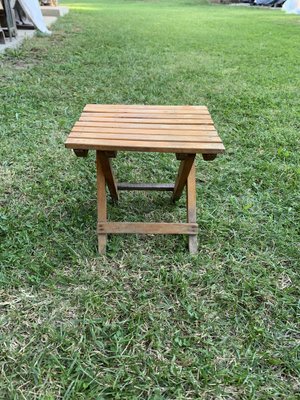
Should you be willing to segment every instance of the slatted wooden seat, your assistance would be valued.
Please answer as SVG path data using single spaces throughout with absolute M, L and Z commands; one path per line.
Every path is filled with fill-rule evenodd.
M 195 156 L 200 152 L 205 160 L 213 160 L 218 154 L 224 152 L 224 146 L 215 128 L 207 107 L 203 106 L 112 105 L 101 105 L 91 104 L 86 106 L 78 121 L 74 126 L 65 143 L 65 147 L 73 149 L 76 155 L 82 157 L 86 156 L 89 150 L 96 150 L 98 214 L 98 244 L 100 253 L 105 253 L 108 233 L 136 233 L 185 234 L 189 235 L 189 248 L 191 253 L 197 253 L 196 193 L 195 170 Z M 118 202 L 120 190 L 171 190 L 173 202 L 178 200 L 186 186 L 187 202 L 187 223 L 145 223 L 107 222 L 105 185 L 107 185 L 113 200 Z M 132 184 L 117 183 L 112 170 L 111 158 L 115 158 L 118 151 L 159 152 L 171 152 L 176 154 L 177 159 L 181 161 L 175 184 Z

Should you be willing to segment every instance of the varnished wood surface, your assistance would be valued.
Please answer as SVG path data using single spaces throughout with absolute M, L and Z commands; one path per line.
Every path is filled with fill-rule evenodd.
M 181 160 L 180 165 L 177 176 L 173 193 L 172 200 L 175 201 L 179 199 L 180 198 L 187 181 L 190 171 L 194 164 L 195 156 L 195 154 L 190 154 L 183 160 Z
M 117 185 L 116 182 L 112 168 L 111 161 L 109 157 L 108 158 L 105 152 L 98 151 L 97 154 L 97 158 L 100 161 L 103 175 L 104 175 L 106 183 L 108 187 L 113 201 L 117 202 L 119 198 L 118 193 Z
M 87 104 L 84 109 L 85 112 L 110 112 L 114 111 L 114 112 L 137 113 L 135 112 L 144 113 L 158 112 L 165 113 L 196 113 L 209 114 L 208 110 L 206 106 L 193 106 L 189 105 L 181 106 L 183 105 L 178 106 L 162 105 L 136 105 L 114 104 Z
M 123 135 L 112 133 L 91 133 L 87 132 L 83 133 L 79 131 L 77 134 L 71 133 L 70 138 L 96 139 L 97 140 L 101 139 L 106 140 L 123 140 L 127 141 L 131 140 L 136 141 L 152 141 L 156 142 L 158 141 L 181 142 L 187 141 L 185 142 L 214 143 L 221 143 L 221 139 L 216 135 L 209 134 L 201 136 L 201 137 L 185 135 L 183 136 L 178 135 L 158 134 L 153 134 L 151 135 L 142 133 L 140 134 L 137 133 L 133 134 L 121 134 Z
M 98 223 L 102 222 L 106 222 L 107 218 L 107 203 L 105 187 L 105 177 L 102 169 L 100 157 L 100 152 L 96 151 L 96 158 L 97 180 L 97 209 Z M 98 234 L 98 250 L 100 254 L 105 254 L 106 250 L 107 236 L 106 234 Z
M 132 191 L 130 190 L 141 191 L 173 191 L 175 185 L 170 183 L 125 183 L 121 182 L 123 183 L 118 183 L 117 186 L 118 190 L 123 191 L 127 191 L 125 190 Z
M 147 141 L 116 140 L 96 139 L 68 138 L 66 142 L 66 147 L 69 148 L 84 149 L 107 150 L 121 150 L 147 152 L 160 152 L 183 153 L 206 153 L 215 154 L 224 152 L 224 147 L 222 143 L 190 142 L 171 142 L 161 141 L 157 142 Z
M 215 131 L 213 125 L 208 123 L 205 124 L 201 123 L 195 123 L 193 120 L 193 123 L 177 124 L 176 122 L 166 123 L 161 120 L 155 120 L 151 123 L 146 123 L 142 120 L 133 121 L 133 122 L 120 121 L 116 122 L 112 121 L 104 121 L 100 120 L 95 122 L 82 121 L 76 122 L 75 126 L 81 129 L 84 127 L 89 128 L 116 128 L 120 130 L 125 128 L 129 129 L 148 130 L 157 129 L 155 130 L 168 131 L 178 130 L 187 131 L 195 131 L 200 132 L 203 130 L 208 131 L 212 130 Z M 152 134 L 149 131 L 148 134 Z M 168 133 L 167 131 L 163 133 Z
M 198 229 L 198 225 L 195 223 L 154 223 L 132 222 L 108 222 L 102 223 L 101 221 L 98 225 L 98 234 L 122 234 L 126 233 L 139 234 L 197 234 Z
M 218 136 L 217 132 L 215 131 L 214 127 L 208 127 L 206 130 L 204 126 L 200 131 L 188 129 L 184 127 L 180 127 L 176 126 L 171 129 L 152 127 L 142 129 L 142 128 L 137 126 L 133 127 L 126 126 L 121 129 L 116 127 L 94 126 L 80 126 L 76 123 L 72 129 L 70 136 L 78 137 L 78 135 L 81 131 L 87 137 L 86 133 L 97 133 L 95 134 L 104 133 L 114 133 L 119 135 L 124 134 L 122 135 L 132 134 L 147 135 L 150 137 L 153 135 L 167 135 L 171 138 L 175 135 L 179 135 L 187 137 L 192 136 L 204 136 L 208 135 L 213 136 Z M 122 136 L 119 137 L 122 139 Z
M 196 223 L 196 176 L 195 161 L 194 161 L 189 174 L 187 178 L 186 189 L 186 198 L 187 218 L 187 223 Z M 188 239 L 188 243 L 189 249 L 190 254 L 196 254 L 198 249 L 198 243 L 197 234 L 191 234 Z
M 216 154 L 224 152 L 223 143 L 215 128 L 207 107 L 203 106 L 167 106 L 155 105 L 151 106 L 145 105 L 102 105 L 90 104 L 85 107 L 79 120 L 74 126 L 65 143 L 66 147 L 79 150 L 87 150 L 92 149 L 106 151 L 116 151 L 120 150 L 162 152 Z

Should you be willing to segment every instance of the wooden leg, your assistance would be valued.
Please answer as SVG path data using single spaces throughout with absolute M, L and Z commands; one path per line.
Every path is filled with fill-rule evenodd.
M 153 223 L 107 223 L 107 210 L 106 185 L 107 184 L 114 200 L 118 200 L 118 194 L 117 187 L 110 164 L 109 156 L 99 150 L 96 153 L 97 179 L 97 206 L 98 222 L 97 226 L 98 240 L 98 247 L 100 255 L 106 253 L 107 233 L 116 233 L 173 234 L 187 234 L 189 237 L 189 250 L 191 254 L 197 254 L 197 235 L 198 227 L 196 223 L 196 190 L 195 167 L 195 154 L 189 154 L 182 160 L 174 187 L 173 198 L 175 200 L 179 199 L 186 184 L 187 216 L 187 224 Z M 138 189 L 149 190 L 149 187 L 143 184 L 140 188 L 136 183 L 133 188 Z M 164 190 L 172 190 L 172 186 L 163 187 Z M 132 189 L 128 184 L 125 189 Z M 162 185 L 158 185 L 158 189 L 162 189 Z M 150 185 L 152 190 L 154 188 Z
M 97 209 L 98 223 L 105 222 L 107 221 L 107 203 L 105 185 L 105 177 L 102 169 L 101 160 L 101 155 L 99 151 L 97 151 L 96 154 L 97 179 Z M 100 254 L 105 254 L 106 250 L 107 234 L 98 233 L 98 249 Z
M 172 199 L 174 201 L 178 200 L 181 196 L 184 188 L 187 182 L 187 178 L 188 178 L 190 171 L 194 163 L 195 158 L 195 154 L 189 154 L 181 161 L 174 189 Z
M 186 190 L 186 195 L 187 215 L 187 223 L 196 223 L 196 177 L 195 162 L 193 162 L 190 172 L 187 179 Z M 197 234 L 190 234 L 188 239 L 189 249 L 190 254 L 196 254 L 198 249 L 198 243 Z
M 119 198 L 118 193 L 118 191 L 115 179 L 112 168 L 111 161 L 109 157 L 105 152 L 97 151 L 97 157 L 98 157 L 101 164 L 102 170 L 113 201 L 117 202 Z

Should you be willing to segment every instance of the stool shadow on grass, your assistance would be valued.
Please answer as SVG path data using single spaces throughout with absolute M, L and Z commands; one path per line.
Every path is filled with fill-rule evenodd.
M 134 191 L 132 192 L 121 192 L 119 202 L 115 203 L 108 201 L 108 220 L 116 222 L 174 222 L 186 222 L 186 208 L 184 198 L 174 204 L 171 200 L 171 193 L 158 192 Z M 116 252 L 120 249 L 126 251 L 156 252 L 161 253 L 186 252 L 187 242 L 187 238 L 180 235 L 129 234 L 116 234 L 114 235 L 109 235 L 108 248 L 108 255 L 110 251 Z
M 171 193 L 161 192 L 150 192 L 137 191 L 133 192 L 120 192 L 120 199 L 118 203 L 113 203 L 107 191 L 108 203 L 107 201 L 108 220 L 118 222 L 185 222 L 186 218 L 186 209 L 184 199 L 180 199 L 175 205 L 171 200 Z M 80 198 L 63 205 L 62 210 L 64 221 L 64 231 L 65 243 L 68 243 L 68 248 L 72 247 L 74 253 L 78 253 L 82 257 L 87 256 L 91 257 L 98 256 L 96 231 L 97 221 L 97 203 L 94 188 L 91 188 L 89 199 L 86 198 L 87 193 L 85 193 L 85 198 Z M 184 253 L 186 256 L 187 241 L 187 237 L 182 235 L 122 234 L 108 235 L 109 239 L 107 245 L 107 257 L 112 256 L 118 253 L 123 252 L 153 253 L 165 255 L 167 253 Z

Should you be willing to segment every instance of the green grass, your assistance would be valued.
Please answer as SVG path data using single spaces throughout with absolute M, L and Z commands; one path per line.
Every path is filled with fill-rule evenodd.
M 64 1 L 71 13 L 56 24 L 51 37 L 37 37 L 0 58 L 0 139 L 0 203 L 0 399 L 7 399 L 271 399 L 299 399 L 299 327 L 297 317 L 299 290 L 299 188 L 300 174 L 299 151 L 299 71 L 300 59 L 299 44 L 300 18 L 279 11 L 207 5 L 196 0 L 152 1 Z M 227 153 L 208 164 L 199 157 L 197 164 L 198 193 L 199 252 L 197 256 L 189 256 L 184 237 L 114 236 L 109 239 L 107 256 L 98 256 L 96 245 L 96 198 L 94 153 L 90 152 L 88 159 L 78 159 L 64 147 L 64 140 L 85 104 L 92 103 L 207 104 L 226 147 Z M 177 221 L 185 218 L 184 200 L 173 206 L 167 193 L 137 193 L 122 193 L 119 207 L 109 205 L 109 216 L 115 220 Z M 114 162 L 120 181 L 173 181 L 178 163 L 173 155 L 123 153 Z

